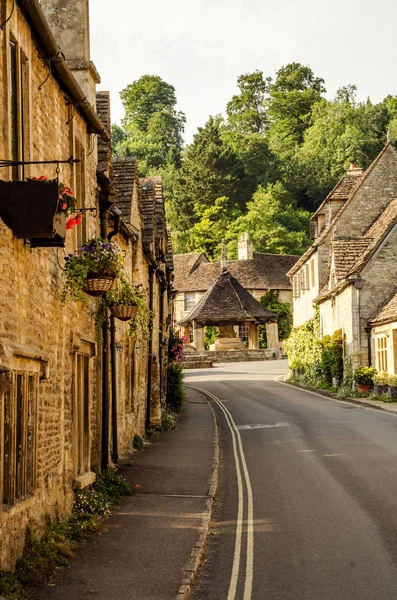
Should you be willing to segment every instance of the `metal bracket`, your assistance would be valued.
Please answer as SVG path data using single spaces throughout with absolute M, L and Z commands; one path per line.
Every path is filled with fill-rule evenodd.
M 81 159 L 76 159 L 71 156 L 69 159 L 65 160 L 40 161 L 22 161 L 4 160 L 0 159 L 0 168 L 4 167 L 19 166 L 30 165 L 49 164 L 53 164 L 57 165 L 62 164 L 71 164 L 69 165 L 75 164 L 81 162 Z

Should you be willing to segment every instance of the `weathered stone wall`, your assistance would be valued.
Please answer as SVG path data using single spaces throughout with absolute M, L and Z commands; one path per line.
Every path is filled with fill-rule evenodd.
M 74 334 L 91 340 L 95 351 L 95 327 L 93 315 L 98 301 L 91 298 L 86 304 L 72 303 L 64 307 L 61 302 L 63 256 L 76 248 L 76 235 L 74 230 L 67 234 L 66 249 L 44 248 L 32 249 L 17 237 L 0 220 L 0 338 L 21 344 L 28 349 L 34 347 L 48 357 L 48 378 L 39 382 L 37 430 L 37 488 L 32 496 L 4 510 L 0 508 L 0 568 L 11 567 L 23 548 L 26 527 L 29 522 L 41 529 L 44 514 L 63 515 L 70 510 L 73 499 L 72 485 L 76 475 L 76 440 L 73 386 L 73 363 L 75 359 Z M 48 63 L 40 58 L 40 50 L 35 44 L 29 27 L 16 2 L 13 16 L 4 30 L 0 30 L 1 53 L 0 58 L 0 109 L 3 115 L 10 112 L 8 79 L 9 63 L 8 49 L 11 36 L 16 40 L 28 60 L 30 112 L 25 114 L 25 160 L 64 160 L 74 154 L 74 137 L 87 149 L 88 137 L 86 124 L 77 110 L 72 121 L 66 124 L 72 114 L 65 98 L 65 93 L 51 74 L 40 90 L 39 87 L 48 76 Z M 91 398 L 91 464 L 99 464 L 99 439 L 100 395 L 97 383 L 98 355 L 90 358 Z M 96 152 L 86 158 L 85 185 L 87 206 L 96 206 Z M 1 119 L 0 156 L 5 159 L 11 157 L 9 119 Z M 26 166 L 25 177 L 45 175 L 49 178 L 55 178 L 55 166 Z M 60 181 L 75 188 L 74 168 L 67 165 L 60 165 Z M 98 221 L 87 216 L 87 235 L 99 234 Z M 14 368 L 24 370 L 24 361 L 15 357 Z M 0 177 L 4 179 L 11 176 L 10 169 L 2 169 Z M 8 1 L 7 15 L 12 11 Z

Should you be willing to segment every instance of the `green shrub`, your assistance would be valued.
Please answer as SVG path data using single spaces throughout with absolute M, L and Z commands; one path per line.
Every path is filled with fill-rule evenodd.
M 357 385 L 372 385 L 374 376 L 377 372 L 375 368 L 367 366 L 365 367 L 358 367 L 354 372 L 354 379 Z
M 218 339 L 219 335 L 219 328 L 215 326 L 206 326 L 204 330 L 204 346 L 206 350 L 209 350 L 211 345 Z
M 389 375 L 387 378 L 387 385 L 389 385 L 391 387 L 397 387 L 397 375 Z
M 373 377 L 373 383 L 376 385 L 380 386 L 384 386 L 388 385 L 388 382 L 389 376 L 387 372 L 378 372 L 380 373 L 376 373 Z
M 176 429 L 178 423 L 179 417 L 179 415 L 174 411 L 168 408 L 166 408 L 162 410 L 162 424 L 161 429 L 164 431 L 172 430 Z
M 279 300 L 279 291 L 269 290 L 265 295 L 260 298 L 260 303 L 266 308 L 277 315 L 278 315 L 278 324 L 279 340 L 286 340 L 290 335 L 292 327 L 292 313 L 290 304 L 287 302 L 283 302 Z M 261 348 L 267 348 L 267 335 L 266 326 L 259 326 L 259 339 Z
M 167 372 L 167 382 L 166 405 L 167 408 L 172 410 L 177 413 L 180 412 L 183 403 L 186 397 L 183 385 L 183 371 L 181 365 L 178 363 L 172 363 L 168 365 Z

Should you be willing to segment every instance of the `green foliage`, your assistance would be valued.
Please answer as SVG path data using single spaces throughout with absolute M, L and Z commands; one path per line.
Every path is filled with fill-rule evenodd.
M 391 387 L 397 387 L 397 375 L 389 375 L 387 379 L 387 385 Z
M 260 302 L 265 308 L 278 315 L 278 322 L 279 340 L 286 340 L 290 335 L 292 327 L 292 313 L 290 304 L 287 302 L 283 302 L 279 300 L 279 292 L 277 291 L 269 290 L 265 295 L 261 297 Z M 264 327 L 265 331 L 266 327 Z
M 380 373 L 375 373 L 373 377 L 373 383 L 376 385 L 380 386 L 384 386 L 388 385 L 389 377 L 390 377 L 388 373 L 386 372 L 378 372 Z
M 219 335 L 219 328 L 215 326 L 206 326 L 204 330 L 204 346 L 206 350 L 209 350 L 211 345 L 218 339 Z
M 159 76 L 145 75 L 125 88 L 120 94 L 125 111 L 125 117 L 123 121 L 123 130 L 116 129 L 115 152 L 121 156 L 135 156 L 138 160 L 139 169 L 142 176 L 147 176 L 157 173 L 159 169 L 175 166 L 179 167 L 181 163 L 184 125 L 186 121 L 184 114 L 174 108 L 177 102 L 174 87 L 164 81 Z
M 128 482 L 113 469 L 109 469 L 98 474 L 96 482 L 89 488 L 77 493 L 73 511 L 69 518 L 60 522 L 55 522 L 46 517 L 44 536 L 38 537 L 31 526 L 27 527 L 25 548 L 22 556 L 18 561 L 14 573 L 0 573 L 0 595 L 7 600 L 24 600 L 27 596 L 22 592 L 21 585 L 37 585 L 48 579 L 57 568 L 68 565 L 77 543 L 83 539 L 85 532 L 94 530 L 102 519 L 106 516 L 123 495 L 128 495 L 132 493 Z
M 267 119 L 266 109 L 264 103 L 269 84 L 269 79 L 264 79 L 263 72 L 257 70 L 253 73 L 245 74 L 238 77 L 237 82 L 240 94 L 234 95 L 227 105 L 226 110 L 228 118 L 228 124 L 231 129 L 237 131 L 241 134 L 264 133 L 266 129 Z
M 140 451 L 143 447 L 143 441 L 142 437 L 136 434 L 134 434 L 133 441 L 133 448 L 136 450 Z
M 365 367 L 359 367 L 354 370 L 354 379 L 356 384 L 363 385 L 373 385 L 373 378 L 377 371 L 374 367 L 367 366 Z
M 162 431 L 167 431 L 176 429 L 178 423 L 179 417 L 178 413 L 173 410 L 169 408 L 166 408 L 162 410 L 162 423 L 161 427 Z
M 122 275 L 113 286 L 111 290 L 104 295 L 102 302 L 110 308 L 116 306 L 133 306 L 137 308 L 134 316 L 129 322 L 128 335 L 136 337 L 139 331 L 142 338 L 146 340 L 149 336 L 149 326 L 151 315 L 148 305 L 148 298 L 147 293 L 144 289 L 141 284 L 137 285 L 130 284 Z
M 184 377 L 182 367 L 177 361 L 168 365 L 167 370 L 167 382 L 166 403 L 166 407 L 174 412 L 179 413 L 186 398 L 186 395 L 183 386 L 183 381 Z
M 122 264 L 120 247 L 114 242 L 109 242 L 105 241 L 100 238 L 93 238 L 73 253 L 68 254 L 65 258 L 64 279 L 64 287 L 61 296 L 62 301 L 74 300 L 78 301 L 87 302 L 87 298 L 83 292 L 85 283 L 90 274 L 98 274 L 109 275 L 116 278 L 121 272 Z
M 325 336 L 322 340 L 322 345 L 323 347 L 321 361 L 321 367 L 322 377 L 328 385 L 332 385 L 334 378 L 338 384 L 338 385 L 342 383 L 343 377 L 343 355 L 342 334 L 342 330 L 338 330 L 331 336 Z

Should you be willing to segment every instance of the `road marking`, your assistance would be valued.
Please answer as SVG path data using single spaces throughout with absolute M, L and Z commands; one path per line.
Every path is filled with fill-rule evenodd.
M 253 497 L 252 488 L 240 434 L 231 414 L 227 408 L 223 405 L 222 401 L 209 391 L 191 386 L 187 386 L 211 397 L 218 405 L 224 414 L 227 423 L 232 435 L 234 456 L 236 464 L 238 487 L 239 492 L 238 497 L 239 502 L 236 529 L 236 537 L 235 548 L 232 571 L 227 600 L 235 600 L 240 566 L 243 513 L 243 507 L 244 499 L 242 487 L 240 496 L 241 473 L 239 463 L 240 458 L 243 470 L 247 492 L 248 505 L 247 516 L 247 546 L 246 569 L 243 600 L 251 600 L 252 594 L 253 572 L 254 541 L 253 512 Z M 238 448 L 240 455 L 236 452 L 235 438 L 237 438 Z
M 322 456 L 327 457 L 344 456 L 346 456 L 346 454 L 340 453 L 336 453 L 332 454 L 325 454 Z
M 302 450 L 296 450 L 295 453 L 306 453 L 317 452 L 317 450 L 313 449 L 304 449 Z
M 247 430 L 256 429 L 271 428 L 286 427 L 290 426 L 288 423 L 280 422 L 277 423 L 269 424 L 261 424 L 241 425 L 237 426 L 238 431 L 239 430 Z

